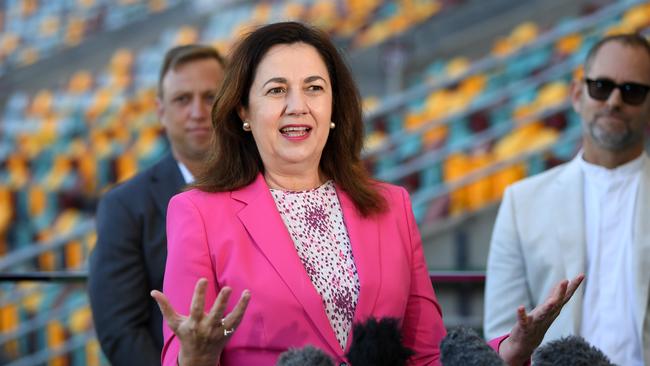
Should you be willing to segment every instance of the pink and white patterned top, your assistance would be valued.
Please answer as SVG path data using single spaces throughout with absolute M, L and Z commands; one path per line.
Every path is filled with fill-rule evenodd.
M 285 225 L 290 233 L 299 257 L 314 286 L 322 298 L 326 313 L 340 345 L 344 350 L 349 335 L 359 294 L 360 286 L 349 237 L 343 219 L 342 211 L 333 181 L 329 181 L 317 188 L 305 191 L 286 191 L 274 189 L 270 190 Z

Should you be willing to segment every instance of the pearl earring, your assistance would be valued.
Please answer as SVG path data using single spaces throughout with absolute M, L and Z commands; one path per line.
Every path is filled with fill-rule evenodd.
M 246 122 L 243 122 L 242 127 L 244 131 L 251 131 L 250 123 L 248 121 L 244 121 Z
M 334 122 L 330 122 L 330 129 L 334 129 L 336 126 Z

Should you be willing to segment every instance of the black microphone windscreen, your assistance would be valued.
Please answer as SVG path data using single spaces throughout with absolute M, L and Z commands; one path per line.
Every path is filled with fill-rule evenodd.
M 359 323 L 354 325 L 353 330 L 353 337 L 350 348 L 346 356 L 352 366 L 404 366 L 413 353 L 410 349 L 406 348 L 403 344 L 401 332 L 398 319 L 392 318 L 383 318 L 379 321 L 374 318 L 370 318 L 364 323 Z
M 282 353 L 277 361 L 276 366 L 334 366 L 332 359 L 327 354 L 321 350 L 312 346 L 305 346 L 304 348 L 294 349 L 290 349 Z
M 492 348 L 474 331 L 468 328 L 460 327 L 451 329 L 441 343 L 441 362 L 443 366 L 505 366 L 504 362 Z
M 582 337 L 576 336 L 568 336 L 563 338 L 550 342 L 540 347 L 533 353 L 532 360 L 532 364 L 536 366 L 615 366 L 602 351 L 586 342 Z

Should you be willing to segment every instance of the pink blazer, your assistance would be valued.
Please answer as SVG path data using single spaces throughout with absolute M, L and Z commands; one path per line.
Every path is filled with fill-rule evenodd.
M 252 184 L 232 192 L 210 193 L 193 190 L 176 195 L 169 203 L 167 222 L 168 252 L 164 282 L 164 292 L 178 312 L 188 314 L 195 283 L 203 276 L 209 281 L 206 299 L 206 312 L 211 307 L 220 288 L 227 285 L 234 289 L 226 312 L 232 309 L 244 289 L 251 290 L 251 299 L 243 320 L 221 355 L 221 365 L 275 365 L 278 355 L 291 347 L 301 347 L 310 344 L 327 352 L 338 363 L 347 362 L 344 355 L 350 345 L 351 335 L 345 350 L 341 349 L 326 315 L 323 303 L 300 261 L 291 238 L 283 222 L 263 177 L 259 175 Z M 360 293 L 353 322 L 362 322 L 370 316 L 401 318 L 405 344 L 416 352 L 411 365 L 439 365 L 439 345 L 445 334 L 440 308 L 429 279 L 420 238 L 407 192 L 403 188 L 381 183 L 378 187 L 388 202 L 389 211 L 369 218 L 362 217 L 347 194 L 337 188 L 338 195 L 360 280 Z M 164 323 L 165 344 L 162 353 L 163 365 L 176 365 L 180 342 Z

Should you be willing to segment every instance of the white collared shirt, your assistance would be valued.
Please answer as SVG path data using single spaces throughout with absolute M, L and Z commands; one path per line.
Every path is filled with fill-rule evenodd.
M 640 316 L 636 307 L 636 281 L 633 260 L 635 255 L 634 240 L 634 216 L 637 195 L 643 166 L 647 159 L 645 153 L 641 156 L 615 169 L 609 169 L 586 162 L 582 157 L 580 162 L 584 177 L 584 201 L 587 265 L 583 311 L 580 333 L 588 342 L 602 350 L 615 364 L 630 366 L 644 365 L 641 337 L 637 330 L 637 323 Z
M 186 184 L 190 184 L 194 182 L 194 177 L 187 167 L 181 162 L 177 161 L 178 166 L 181 173 Z

